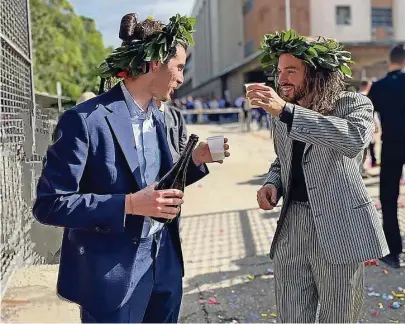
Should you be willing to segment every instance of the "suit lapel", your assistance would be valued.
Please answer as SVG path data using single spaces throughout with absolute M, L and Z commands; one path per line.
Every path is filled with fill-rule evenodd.
M 309 149 L 312 149 L 313 144 L 310 144 L 306 143 L 305 148 L 303 154 L 303 160 L 306 158 L 306 154 L 311 150 Z
M 114 135 L 115 136 L 133 175 L 139 187 L 142 188 L 142 183 L 135 141 L 131 121 L 129 110 L 125 102 L 123 94 L 118 84 L 111 90 L 109 94 L 111 97 L 111 102 L 105 106 L 110 112 L 106 117 L 109 124 Z

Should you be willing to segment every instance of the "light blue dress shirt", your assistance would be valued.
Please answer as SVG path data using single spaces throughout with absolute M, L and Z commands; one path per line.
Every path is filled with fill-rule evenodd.
M 142 183 L 142 189 L 151 184 L 159 180 L 159 173 L 161 165 L 161 153 L 159 147 L 158 137 L 155 124 L 152 117 L 152 113 L 158 114 L 161 113 L 158 109 L 153 99 L 146 111 L 143 111 L 129 92 L 123 82 L 121 82 L 121 87 L 124 94 L 125 100 L 130 112 L 132 126 L 136 147 Z M 163 224 L 153 220 L 149 217 L 145 217 L 141 237 L 144 238 L 152 235 L 162 229 Z

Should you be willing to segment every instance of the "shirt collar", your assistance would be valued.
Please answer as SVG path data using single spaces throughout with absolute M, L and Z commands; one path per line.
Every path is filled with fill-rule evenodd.
M 125 100 L 132 118 L 136 117 L 144 119 L 148 119 L 151 118 L 152 114 L 158 110 L 155 100 L 154 101 L 153 98 L 149 104 L 147 111 L 144 111 L 138 104 L 135 99 L 129 92 L 127 88 L 124 83 L 121 80 L 120 85 L 124 95 Z

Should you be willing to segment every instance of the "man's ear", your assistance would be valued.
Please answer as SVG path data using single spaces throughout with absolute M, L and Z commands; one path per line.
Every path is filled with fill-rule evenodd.
M 156 61 L 152 61 L 150 64 L 151 70 L 152 72 L 156 72 L 159 68 L 161 64 L 159 61 L 155 60 Z

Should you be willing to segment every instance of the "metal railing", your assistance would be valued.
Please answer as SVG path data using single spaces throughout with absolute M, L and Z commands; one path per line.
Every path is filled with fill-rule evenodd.
M 1 230 L 1 275 L 2 297 L 5 291 L 5 287 L 10 277 L 17 268 L 23 265 L 46 262 L 46 256 L 40 254 L 41 242 L 31 210 L 32 203 L 35 196 L 35 186 L 42 167 L 42 157 L 50 142 L 55 121 L 51 120 L 35 105 L 33 85 L 33 73 L 28 0 L 2 0 L 0 14 L 0 200 Z

